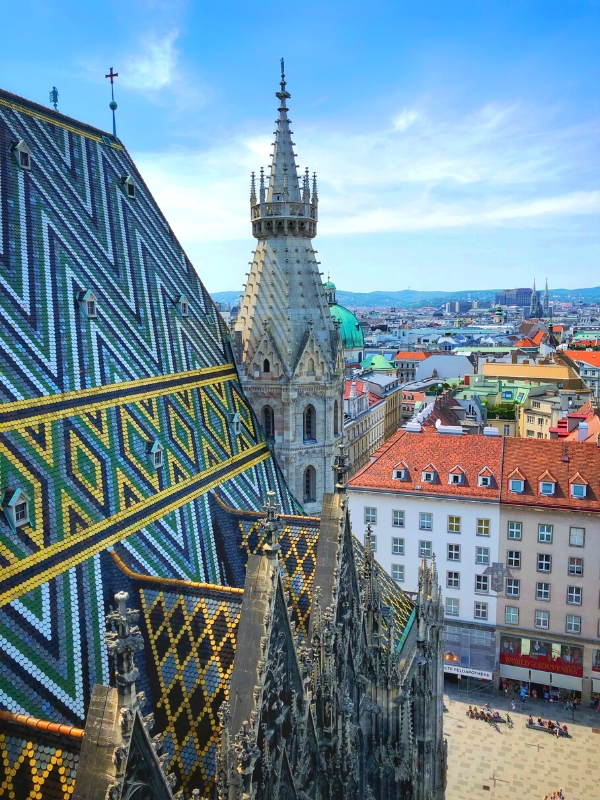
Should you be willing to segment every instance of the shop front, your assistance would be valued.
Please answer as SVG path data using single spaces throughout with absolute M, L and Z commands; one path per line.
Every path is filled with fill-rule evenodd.
M 594 649 L 592 656 L 591 703 L 597 706 L 600 702 L 600 649 Z
M 583 648 L 545 640 L 502 635 L 500 646 L 500 679 L 507 684 L 508 690 L 520 691 L 521 686 L 525 686 L 528 693 L 541 699 L 547 694 L 550 701 L 555 702 L 577 699 L 580 703 L 583 684 Z M 598 669 L 600 679 L 600 662 Z

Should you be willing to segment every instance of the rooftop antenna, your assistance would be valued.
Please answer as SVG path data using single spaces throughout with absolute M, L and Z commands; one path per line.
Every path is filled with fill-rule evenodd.
M 113 135 L 116 140 L 117 138 L 116 129 L 116 125 L 115 112 L 117 108 L 117 104 L 114 98 L 114 78 L 118 77 L 118 73 L 113 72 L 113 68 L 111 65 L 109 74 L 105 74 L 105 78 L 110 78 L 111 88 L 111 102 L 108 104 L 112 112 L 113 124 Z
M 53 106 L 54 110 L 58 110 L 58 102 L 59 94 L 56 86 L 53 86 L 52 90 L 49 93 L 49 98 L 50 102 Z

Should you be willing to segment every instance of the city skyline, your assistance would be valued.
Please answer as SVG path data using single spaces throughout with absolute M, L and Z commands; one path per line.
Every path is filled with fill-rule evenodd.
M 59 9 L 32 2 L 27 31 L 27 61 L 22 56 L 22 10 L 7 8 L 2 87 L 48 105 L 48 90 L 57 85 L 60 111 L 110 130 L 109 85 L 104 76 L 112 65 L 119 74 L 115 84 L 117 131 L 135 159 L 210 292 L 224 291 L 241 284 L 252 245 L 247 200 L 250 171 L 266 165 L 271 132 L 265 121 L 275 116 L 279 56 L 285 56 L 299 164 L 318 171 L 320 191 L 320 259 L 337 283 L 367 292 L 373 284 L 452 290 L 459 269 L 484 289 L 520 283 L 523 273 L 548 276 L 550 286 L 594 285 L 599 251 L 597 218 L 600 211 L 597 153 L 598 107 L 595 90 L 598 68 L 592 54 L 598 28 L 598 6 L 592 2 L 535 3 L 521 4 L 432 4 L 427 13 L 408 4 L 383 3 L 367 13 L 357 4 L 309 5 L 300 19 L 284 25 L 268 4 L 256 13 L 234 2 L 207 15 L 189 3 L 124 4 L 95 10 L 64 2 Z

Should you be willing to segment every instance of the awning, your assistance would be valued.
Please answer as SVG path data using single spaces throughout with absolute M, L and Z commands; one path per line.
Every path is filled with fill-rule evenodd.
M 504 664 L 500 664 L 500 676 L 506 678 L 522 681 L 529 681 L 529 669 Z
M 577 677 L 559 674 L 555 673 L 551 673 L 551 683 L 553 687 L 582 692 L 583 679 L 581 677 Z
M 592 678 L 592 691 L 596 693 L 600 693 L 600 678 L 596 679 L 597 678 Z

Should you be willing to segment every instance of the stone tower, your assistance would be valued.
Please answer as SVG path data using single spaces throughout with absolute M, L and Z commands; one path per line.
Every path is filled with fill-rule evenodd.
M 233 335 L 234 349 L 244 390 L 270 442 L 290 488 L 304 508 L 311 513 L 320 510 L 323 492 L 333 491 L 332 466 L 336 444 L 343 431 L 343 399 L 344 371 L 343 352 L 338 327 L 332 319 L 312 243 L 316 234 L 318 202 L 316 174 L 311 181 L 307 169 L 299 181 L 286 102 L 288 98 L 282 60 L 277 127 L 270 171 L 267 179 L 261 167 L 257 191 L 255 175 L 252 174 L 250 199 L 252 231 L 257 243 Z

